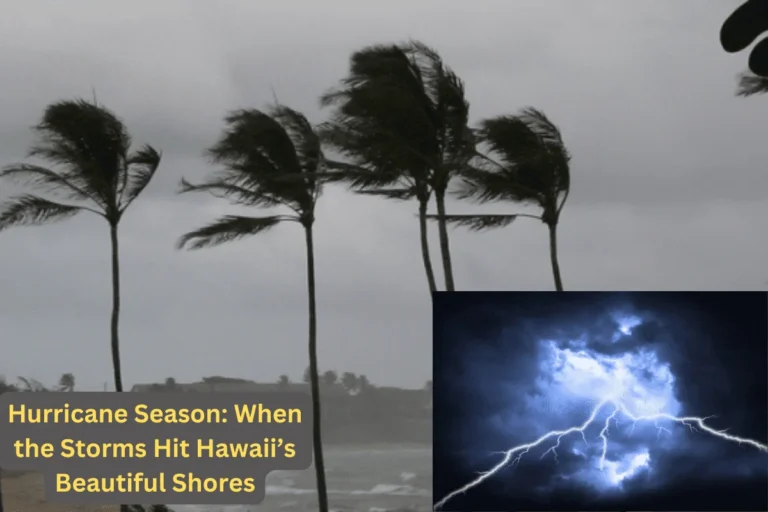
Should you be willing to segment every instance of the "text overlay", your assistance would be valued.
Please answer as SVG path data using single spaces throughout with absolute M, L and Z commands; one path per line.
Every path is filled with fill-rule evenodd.
M 158 503 L 191 504 L 257 504 L 265 498 L 265 477 L 271 470 L 305 470 L 312 464 L 312 419 L 311 400 L 308 394 L 292 392 L 255 393 L 123 393 L 52 392 L 48 393 L 6 393 L 0 396 L 0 468 L 42 471 L 45 478 L 46 498 L 50 501 L 74 504 Z

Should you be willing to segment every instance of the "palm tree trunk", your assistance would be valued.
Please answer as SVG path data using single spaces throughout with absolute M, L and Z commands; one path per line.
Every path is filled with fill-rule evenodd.
M 419 200 L 419 225 L 421 249 L 423 262 L 427 277 L 430 293 L 437 291 L 437 289 L 430 253 L 428 238 L 428 231 L 427 214 L 428 200 Z
M 317 347 L 317 324 L 315 278 L 314 254 L 312 225 L 308 223 L 305 227 L 307 258 L 307 271 L 309 306 L 309 347 L 310 379 L 313 413 L 313 433 L 314 463 L 316 475 L 319 507 L 319 512 L 329 512 L 329 508 L 323 454 L 321 424 L 321 411 L 318 368 Z
M 119 252 L 117 223 L 110 223 L 110 232 L 112 259 L 112 279 L 113 305 L 111 319 L 111 347 L 115 385 L 115 389 L 118 393 L 123 391 L 119 347 L 119 336 L 118 332 L 120 309 L 120 290 L 119 267 Z M 132 508 L 128 505 L 120 504 L 120 512 L 131 512 Z
M 446 213 L 445 204 L 445 191 L 436 191 L 435 196 L 436 200 L 438 217 L 439 239 L 445 279 L 445 285 L 446 291 L 455 291 L 451 259 L 447 225 L 445 218 Z
M 563 287 L 557 252 L 557 239 L 556 232 L 557 224 L 553 223 L 548 225 L 549 232 L 550 254 L 551 264 L 553 273 L 556 291 L 563 292 Z
M 111 347 L 115 387 L 116 392 L 123 392 L 121 369 L 119 346 L 119 337 L 118 330 L 120 310 L 119 246 L 118 241 L 117 223 L 110 223 L 111 248 L 112 252 L 112 281 L 113 305 L 111 319 Z

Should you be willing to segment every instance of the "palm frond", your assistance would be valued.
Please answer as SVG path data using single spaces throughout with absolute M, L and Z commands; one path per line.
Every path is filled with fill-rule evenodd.
M 482 121 L 476 135 L 478 142 L 488 150 L 488 154 L 473 161 L 477 163 L 462 174 L 463 180 L 458 192 L 461 197 L 473 197 L 482 202 L 503 200 L 538 203 L 551 219 L 560 209 L 560 199 L 570 189 L 570 155 L 563 141 L 560 130 L 542 111 L 530 107 L 513 116 L 500 116 Z
M 302 170 L 292 141 L 283 127 L 278 121 L 266 113 L 255 109 L 244 109 L 231 112 L 225 118 L 226 129 L 216 144 L 207 151 L 213 162 L 227 166 L 233 163 L 251 164 L 250 170 L 257 174 L 266 178 L 282 173 L 297 173 Z
M 512 115 L 504 115 L 480 121 L 479 127 L 476 131 L 476 135 L 480 144 L 486 147 L 491 155 L 498 155 L 501 162 L 499 166 L 503 167 L 507 164 L 513 164 L 518 161 L 531 159 L 539 156 L 543 147 L 539 138 L 521 117 Z
M 369 166 L 364 164 L 358 165 L 347 162 L 332 160 L 326 158 L 324 164 L 325 169 L 324 173 L 329 182 L 334 182 L 349 181 L 353 188 L 364 187 L 369 183 L 391 183 L 397 180 L 401 175 L 394 172 L 390 174 L 384 173 L 378 173 Z M 358 180 L 363 184 L 357 185 Z
M 516 220 L 520 216 L 515 214 L 503 215 L 504 214 L 489 215 L 452 215 L 440 216 L 431 214 L 426 217 L 432 220 L 444 220 L 449 224 L 456 226 L 466 227 L 473 231 L 481 231 L 494 228 L 498 228 L 507 226 Z
M 84 182 L 88 182 L 88 191 L 105 203 L 115 205 L 117 192 L 126 178 L 126 165 L 131 139 L 123 123 L 114 113 L 102 106 L 82 100 L 67 100 L 53 103 L 46 108 L 41 122 L 34 128 L 40 139 L 30 150 L 28 155 L 42 158 L 65 167 L 67 176 L 77 173 Z
M 567 151 L 564 146 L 561 133 L 559 129 L 541 110 L 531 107 L 526 107 L 519 113 L 518 117 L 529 129 L 534 134 L 535 134 L 544 146 L 550 148 L 567 153 Z
M 318 132 L 324 144 L 343 156 L 347 161 L 325 162 L 329 168 L 344 171 L 341 178 L 349 183 L 350 188 L 356 189 L 390 185 L 406 175 L 421 181 L 427 180 L 428 169 L 421 156 L 411 153 L 400 137 L 371 122 L 350 117 L 345 119 L 338 115 L 335 120 L 321 124 L 318 128 Z
M 407 200 L 416 197 L 417 191 L 412 186 L 411 188 L 395 189 L 386 189 L 382 188 L 374 189 L 363 189 L 355 192 L 362 195 L 380 196 L 388 199 L 399 200 Z
M 755 95 L 768 93 L 768 78 L 758 76 L 748 72 L 744 72 L 738 76 L 738 86 L 736 95 L 742 97 L 747 97 Z
M 10 199 L 0 207 L 0 231 L 13 226 L 23 226 L 38 225 L 61 220 L 71 217 L 85 209 L 85 207 L 60 204 L 31 194 L 24 194 Z
M 323 158 L 323 154 L 321 148 L 320 139 L 313 127 L 305 116 L 299 112 L 286 106 L 277 104 L 268 112 L 283 128 L 291 141 L 293 145 L 302 173 L 315 173 Z
M 48 391 L 47 387 L 37 379 L 23 377 L 19 376 L 18 379 L 23 385 L 21 391 L 32 392 L 44 392 Z
M 99 207 L 104 207 L 97 196 L 91 194 L 88 190 L 88 184 L 77 174 L 65 176 L 42 166 L 21 163 L 7 166 L 0 170 L 0 179 L 5 178 L 16 181 L 22 184 L 37 188 L 46 193 L 62 195 L 67 199 L 76 200 L 93 200 Z
M 327 124 L 334 129 L 324 131 L 324 141 L 356 164 L 368 164 L 378 172 L 416 173 L 414 179 L 424 179 L 427 170 L 439 167 L 442 156 L 441 140 L 443 131 L 434 98 L 430 95 L 434 87 L 427 83 L 425 75 L 433 64 L 417 44 L 398 45 L 378 45 L 365 48 L 352 54 L 349 73 L 342 81 L 340 87 L 327 93 L 321 100 L 322 105 L 335 107 Z
M 227 171 L 227 182 L 288 205 L 296 211 L 311 211 L 323 181 L 302 173 L 316 173 L 323 161 L 317 136 L 301 114 L 286 107 L 276 106 L 272 111 L 272 115 L 256 110 L 241 110 L 230 113 L 225 120 L 227 126 L 221 138 L 208 152 L 213 162 L 222 165 Z
M 441 154 L 441 162 L 450 163 L 463 162 L 474 149 L 474 138 L 468 126 L 469 114 L 469 104 L 466 99 L 464 83 L 453 70 L 445 64 L 437 51 L 420 41 L 412 40 L 402 47 L 420 69 L 426 94 L 430 100 Z M 438 167 L 444 172 L 452 171 L 450 165 Z
M 212 178 L 201 183 L 193 184 L 182 178 L 180 184 L 179 193 L 200 192 L 205 192 L 209 193 L 215 197 L 228 199 L 231 203 L 236 205 L 266 207 L 271 207 L 280 206 L 284 204 L 278 199 L 262 193 L 256 192 L 238 184 L 236 180 L 237 176 L 233 176 L 229 183 L 227 179 L 226 173 L 220 173 Z
M 128 156 L 126 163 L 127 169 L 126 173 L 127 179 L 123 193 L 122 202 L 122 208 L 124 209 L 136 199 L 143 191 L 147 186 L 153 177 L 159 166 L 162 157 L 162 153 L 147 144 L 139 150 Z
M 177 243 L 177 249 L 198 249 L 211 247 L 236 240 L 263 232 L 284 221 L 297 221 L 297 217 L 282 216 L 250 217 L 229 215 L 223 217 L 212 223 L 182 236 Z
M 534 203 L 539 204 L 544 200 L 543 192 L 536 189 L 530 188 L 518 180 L 517 169 L 500 169 L 484 170 L 476 168 L 470 170 L 465 170 L 453 191 L 457 198 L 462 200 L 471 199 L 480 203 L 500 201 L 508 201 L 526 204 Z

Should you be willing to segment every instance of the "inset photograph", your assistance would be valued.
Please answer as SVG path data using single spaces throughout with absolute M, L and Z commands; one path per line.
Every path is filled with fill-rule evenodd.
M 768 294 L 761 292 L 464 292 L 434 294 L 434 509 L 440 511 L 683 511 L 768 511 Z

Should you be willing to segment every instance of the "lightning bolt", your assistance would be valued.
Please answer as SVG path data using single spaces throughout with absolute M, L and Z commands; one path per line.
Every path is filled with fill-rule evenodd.
M 516 446 L 506 451 L 498 453 L 503 455 L 501 461 L 488 470 L 480 473 L 478 477 L 461 487 L 449 493 L 434 505 L 435 511 L 441 508 L 449 501 L 458 495 L 463 494 L 483 482 L 508 465 L 514 465 L 531 449 L 540 445 L 550 439 L 556 439 L 556 443 L 543 453 L 542 458 L 551 452 L 557 461 L 556 449 L 560 446 L 560 441 L 564 436 L 574 433 L 580 433 L 586 444 L 585 430 L 595 421 L 598 414 L 604 407 L 609 406 L 613 407 L 598 436 L 602 442 L 602 453 L 600 459 L 600 469 L 603 470 L 608 446 L 608 432 L 611 420 L 617 421 L 616 416 L 621 413 L 632 421 L 632 430 L 638 421 L 650 421 L 667 420 L 685 425 L 692 431 L 700 431 L 723 439 L 732 442 L 749 445 L 761 451 L 768 453 L 768 445 L 749 439 L 727 434 L 725 430 L 716 430 L 705 424 L 706 420 L 712 417 L 678 417 L 664 413 L 659 413 L 648 415 L 637 415 L 630 413 L 624 405 L 614 400 L 604 400 L 595 406 L 587 420 L 583 424 L 564 430 L 550 431 L 532 442 Z M 656 424 L 658 434 L 668 430 Z

